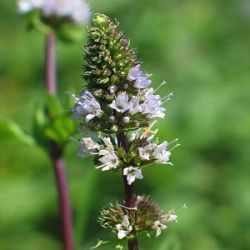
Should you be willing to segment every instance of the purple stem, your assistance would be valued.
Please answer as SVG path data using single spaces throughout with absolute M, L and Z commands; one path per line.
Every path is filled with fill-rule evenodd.
M 57 187 L 59 195 L 60 206 L 62 225 L 63 236 L 64 242 L 64 249 L 67 250 L 73 250 L 73 246 L 72 227 L 72 221 L 70 207 L 69 196 L 67 188 L 67 183 L 65 173 L 64 161 L 60 158 L 53 160 L 54 165 L 54 169 L 57 183 Z
M 57 185 L 57 189 L 59 197 L 59 201 L 61 217 L 62 229 L 64 245 L 64 250 L 74 250 L 73 242 L 72 223 L 72 218 L 68 191 L 65 171 L 65 167 L 64 162 L 62 158 L 62 151 L 59 145 L 51 141 L 49 145 L 49 153 L 53 162 L 54 169 Z M 47 36 L 46 45 L 46 66 L 45 64 L 46 72 L 46 85 L 48 93 L 52 95 L 56 95 L 57 88 L 56 77 L 56 35 L 53 31 Z
M 135 195 L 133 192 L 133 184 L 129 186 L 126 176 L 123 176 L 124 187 L 125 193 L 125 203 L 126 207 L 133 208 L 135 204 Z M 125 151 L 128 151 L 129 148 L 126 136 L 124 132 L 121 132 L 117 134 L 119 145 L 123 147 Z M 137 250 L 139 249 L 137 237 L 133 239 L 128 241 L 128 249 L 131 250 Z
M 47 90 L 49 94 L 55 95 L 57 90 L 56 75 L 56 35 L 54 32 L 50 32 L 52 33 L 48 34 L 46 44 L 46 84 Z

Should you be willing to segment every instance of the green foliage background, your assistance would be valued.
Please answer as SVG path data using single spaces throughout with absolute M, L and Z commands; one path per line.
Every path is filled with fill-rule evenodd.
M 93 12 L 101 12 L 118 18 L 133 46 L 138 48 L 138 58 L 144 62 L 143 67 L 148 73 L 153 73 L 153 79 L 156 85 L 166 79 L 169 84 L 160 90 L 162 96 L 173 90 L 175 96 L 172 101 L 167 103 L 168 114 L 166 119 L 157 123 L 160 128 L 159 138 L 171 140 L 179 136 L 182 146 L 174 151 L 172 160 L 175 166 L 157 166 L 149 168 L 144 172 L 145 180 L 136 182 L 137 193 L 149 193 L 166 209 L 177 208 L 185 202 L 190 209 L 179 211 L 179 223 L 170 225 L 167 231 L 158 239 L 145 239 L 140 241 L 141 249 L 174 250 L 250 250 L 250 173 L 249 169 L 250 157 L 250 59 L 250 4 L 245 0 L 136 0 L 91 0 Z M 42 150 L 34 145 L 25 146 L 15 142 L 0 142 L 0 250 L 60 250 L 60 226 L 53 172 L 50 162 Z M 0 8 L 0 116 L 13 120 L 29 131 L 31 127 L 31 120 L 36 106 L 44 102 L 43 69 L 44 36 L 35 31 L 27 33 L 25 29 L 25 20 L 16 13 L 15 0 L 1 0 Z M 95 244 L 97 239 L 106 239 L 110 236 L 98 226 L 96 221 L 100 208 L 112 200 L 121 199 L 123 193 L 122 178 L 116 174 L 101 173 L 95 170 L 90 159 L 81 160 L 76 155 L 77 144 L 72 140 L 66 155 L 67 169 L 74 216 L 74 231 L 77 249 L 87 249 Z M 81 49 L 85 39 L 84 34 L 81 42 L 73 44 L 58 43 L 58 64 L 59 92 L 63 100 L 68 98 L 68 92 L 79 91 L 83 82 L 80 77 L 80 71 L 82 64 L 82 53 Z

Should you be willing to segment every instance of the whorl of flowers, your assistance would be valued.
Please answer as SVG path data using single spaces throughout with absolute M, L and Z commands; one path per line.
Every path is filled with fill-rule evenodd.
M 32 12 L 37 11 L 41 12 L 42 17 L 49 22 L 50 22 L 52 18 L 54 23 L 59 22 L 66 21 L 68 20 L 75 23 L 80 25 L 87 23 L 90 16 L 90 10 L 88 5 L 85 0 L 18 0 L 18 9 L 21 14 L 27 14 Z
M 146 196 L 137 196 L 136 199 L 134 208 L 129 208 L 117 202 L 115 203 L 111 203 L 108 208 L 104 208 L 101 212 L 100 216 L 98 220 L 100 224 L 103 228 L 108 228 L 112 230 L 117 235 L 118 239 L 122 239 L 126 237 L 129 239 L 136 237 L 142 233 L 155 231 L 157 238 L 161 233 L 161 231 L 167 228 L 167 224 L 172 221 L 177 222 L 177 217 L 174 213 L 174 210 L 172 209 L 166 214 L 160 209 L 159 205 Z
M 97 165 L 96 169 L 100 169 L 103 171 L 113 170 L 114 171 L 122 171 L 123 175 L 127 177 L 128 184 L 130 185 L 137 179 L 143 179 L 142 170 L 144 167 L 153 163 L 162 164 L 172 164 L 169 159 L 171 154 L 170 150 L 167 149 L 168 144 L 166 141 L 162 143 L 157 143 L 157 140 L 152 140 L 153 136 L 149 134 L 157 133 L 156 131 L 152 131 L 148 128 L 146 129 L 140 129 L 134 132 L 129 133 L 130 136 L 128 140 L 128 150 L 126 153 L 123 147 L 119 146 L 116 137 L 112 135 L 104 135 L 100 134 L 93 139 L 90 137 L 83 137 L 80 141 L 79 156 L 84 157 L 89 156 L 93 156 Z

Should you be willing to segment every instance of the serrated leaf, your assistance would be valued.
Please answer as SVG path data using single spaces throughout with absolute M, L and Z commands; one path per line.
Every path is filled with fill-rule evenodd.
M 35 142 L 32 136 L 31 136 L 25 132 L 24 131 L 19 125 L 12 121 L 4 119 L 0 119 L 0 140 L 3 141 L 11 141 L 23 143 L 29 145 L 33 145 Z

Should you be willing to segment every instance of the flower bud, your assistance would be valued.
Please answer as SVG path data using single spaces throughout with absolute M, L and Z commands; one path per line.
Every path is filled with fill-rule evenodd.
M 114 116 L 110 116 L 109 118 L 109 122 L 113 124 L 117 121 L 116 120 Z
M 140 123 L 137 119 L 135 122 L 134 120 L 134 125 L 137 127 L 141 126 L 140 125 Z
M 97 89 L 99 90 L 94 91 L 93 95 L 96 97 L 101 97 L 103 94 L 103 90 L 101 89 Z
M 130 117 L 126 116 L 124 117 L 123 118 L 123 122 L 125 123 L 129 123 L 130 119 Z
M 114 95 L 106 95 L 106 97 L 105 97 L 107 101 L 111 101 L 110 102 L 114 100 L 115 99 Z
M 109 88 L 109 92 L 112 94 L 113 94 L 117 91 L 117 87 L 115 85 L 111 85 Z
M 124 84 L 123 87 L 125 90 L 128 89 L 129 85 L 128 84 Z
M 118 130 L 118 126 L 117 125 L 113 125 L 111 128 L 112 133 L 113 132 L 117 132 Z

